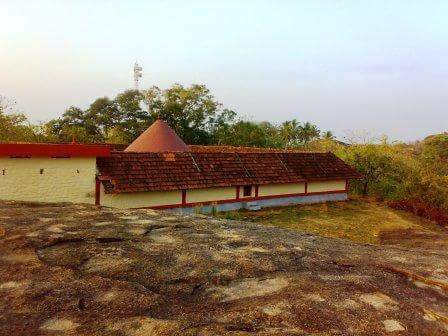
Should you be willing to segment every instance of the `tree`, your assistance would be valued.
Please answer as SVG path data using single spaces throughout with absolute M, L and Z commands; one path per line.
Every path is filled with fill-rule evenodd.
M 73 138 L 80 142 L 107 142 L 120 141 L 120 143 L 128 143 L 132 141 L 142 132 L 148 127 L 152 120 L 148 113 L 141 108 L 143 96 L 141 93 L 135 90 L 128 90 L 117 95 L 113 101 L 107 97 L 102 97 L 97 99 L 84 111 L 78 107 L 72 106 L 67 109 L 63 114 L 61 118 L 49 121 L 45 126 L 48 136 L 58 139 L 61 142 L 70 142 Z
M 423 194 L 423 198 L 432 204 L 443 208 L 448 209 L 448 133 L 442 133 L 429 136 L 425 138 L 421 145 L 421 149 L 420 158 L 421 168 L 420 172 L 422 181 L 420 193 Z
M 295 119 L 283 122 L 279 128 L 279 134 L 286 148 L 294 148 L 301 147 L 305 145 L 311 141 L 319 138 L 320 132 L 316 125 L 311 124 L 310 122 L 306 122 L 302 124 Z
M 323 132 L 321 136 L 323 140 L 324 139 L 329 140 L 333 140 L 335 139 L 334 134 L 330 131 L 327 131 Z
M 61 118 L 49 121 L 45 126 L 47 132 L 47 136 L 55 138 L 60 142 L 70 142 L 74 140 L 78 142 L 100 142 L 103 140 L 100 127 L 93 119 L 89 118 L 88 113 L 77 107 L 71 105 L 63 114 Z
M 448 165 L 448 133 L 443 133 L 429 136 L 425 138 L 422 144 L 422 153 L 423 157 L 427 160 L 436 160 Z
M 36 140 L 37 136 L 33 127 L 29 122 L 27 118 L 23 113 L 19 113 L 15 111 L 15 103 L 8 100 L 4 97 L 0 96 L 0 141 L 18 141 L 31 142 Z
M 193 85 L 189 87 L 184 87 L 179 84 L 174 84 L 171 88 L 164 90 L 154 87 L 146 91 L 128 90 L 119 94 L 112 100 L 107 97 L 102 97 L 95 100 L 86 111 L 72 106 L 65 111 L 62 117 L 48 122 L 45 126 L 49 136 L 63 142 L 71 141 L 71 137 L 76 137 L 77 141 L 84 142 L 109 142 L 130 143 L 149 127 L 151 123 L 158 118 L 165 120 L 187 144 L 209 144 L 214 142 L 215 134 L 218 129 L 234 119 L 235 112 L 222 108 L 221 104 L 211 95 L 209 90 L 203 85 Z
M 121 132 L 120 136 L 128 143 L 132 142 L 136 138 L 149 127 L 151 123 L 155 120 L 148 112 L 142 108 L 144 101 L 144 94 L 136 90 L 128 90 L 118 94 L 115 100 L 119 110 L 118 117 L 114 131 L 116 137 Z
M 309 142 L 303 147 L 304 150 L 314 152 L 331 152 L 338 156 L 344 157 L 343 156 L 343 154 L 347 152 L 346 148 L 340 143 L 332 139 L 322 138 L 321 139 L 317 139 Z
M 96 125 L 98 129 L 95 133 L 100 133 L 103 139 L 107 139 L 110 130 L 118 124 L 120 120 L 120 113 L 117 102 L 107 97 L 103 97 L 97 99 L 91 104 L 83 117 L 87 120 Z
M 347 143 L 350 144 L 369 144 L 379 142 L 380 139 L 377 137 L 372 135 L 372 134 L 365 130 L 349 130 L 344 138 Z
M 219 129 L 216 135 L 217 144 L 222 145 L 244 146 L 253 147 L 279 147 L 282 143 L 277 142 L 275 138 L 277 131 L 273 125 L 267 122 L 259 123 L 241 120 L 233 124 L 224 126 Z
M 145 102 L 148 107 L 149 114 L 152 119 L 160 118 L 166 121 L 187 144 L 209 144 L 214 142 L 215 133 L 222 127 L 233 120 L 236 114 L 233 111 L 223 108 L 221 103 L 217 101 L 206 86 L 194 84 L 189 87 L 185 87 L 179 84 L 175 84 L 170 89 L 162 90 L 157 87 L 153 87 L 143 93 Z
M 288 148 L 293 147 L 297 147 L 301 145 L 301 130 L 300 123 L 295 119 L 292 120 L 283 122 L 279 128 L 279 135 L 284 145 L 284 147 Z
M 314 125 L 309 122 L 305 122 L 304 124 L 299 126 L 300 132 L 300 139 L 303 144 L 305 144 L 315 139 L 319 138 L 320 132 L 316 125 Z
M 353 183 L 356 189 L 360 183 L 359 190 L 365 195 L 369 194 L 378 196 L 389 199 L 397 199 L 404 198 L 416 193 L 419 183 L 419 167 L 417 159 L 409 154 L 404 147 L 399 144 L 362 144 L 345 147 L 341 147 L 340 157 L 355 168 L 364 175 L 364 179 Z

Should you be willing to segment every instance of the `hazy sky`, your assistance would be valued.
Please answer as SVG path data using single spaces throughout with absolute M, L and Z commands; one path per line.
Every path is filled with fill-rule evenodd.
M 20 109 L 34 121 L 43 121 L 59 116 L 70 104 L 86 108 L 97 96 L 111 96 L 133 86 L 132 67 L 136 59 L 144 68 L 142 88 L 157 85 L 164 88 L 176 82 L 184 84 L 197 83 L 206 84 L 224 105 L 253 120 L 278 121 L 295 118 L 316 123 L 320 128 L 333 130 L 341 138 L 350 130 L 366 130 L 375 135 L 388 134 L 392 139 L 415 140 L 431 133 L 448 130 L 448 0 L 435 1 L 425 0 L 345 1 L 341 0 L 243 1 L 216 0 L 196 1 L 154 1 L 68 0 L 38 1 L 0 0 L 0 94 L 16 100 Z

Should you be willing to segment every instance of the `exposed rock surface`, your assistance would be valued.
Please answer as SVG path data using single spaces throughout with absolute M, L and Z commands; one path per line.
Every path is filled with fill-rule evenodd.
M 38 205 L 0 202 L 0 335 L 7 335 L 256 335 L 448 335 L 448 251 L 437 249 L 412 249 L 408 247 L 361 245 L 342 240 L 325 238 L 249 223 L 214 219 L 200 215 L 175 215 L 147 210 L 126 211 L 96 208 L 82 205 Z

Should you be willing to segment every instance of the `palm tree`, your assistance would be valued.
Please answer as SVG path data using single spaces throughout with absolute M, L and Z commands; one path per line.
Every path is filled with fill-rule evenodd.
M 323 131 L 321 138 L 322 136 L 322 139 L 330 140 L 334 140 L 334 138 L 335 138 L 333 133 L 330 131 L 325 131 L 324 133 Z
M 300 137 L 301 142 L 305 144 L 312 140 L 313 140 L 319 137 L 320 133 L 320 132 L 316 125 L 311 124 L 310 122 L 307 122 L 302 125 L 298 126 L 300 127 Z
M 294 147 L 300 140 L 300 123 L 295 119 L 292 120 L 283 122 L 280 127 L 280 136 L 283 142 L 284 142 L 285 148 L 292 147 Z

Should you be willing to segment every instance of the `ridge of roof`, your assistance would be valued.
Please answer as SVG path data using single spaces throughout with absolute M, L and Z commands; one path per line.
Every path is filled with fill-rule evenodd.
M 299 153 L 309 153 L 308 151 L 297 149 L 272 148 L 266 148 L 254 147 L 242 146 L 220 145 L 189 145 L 190 150 L 193 152 L 236 152 L 240 153 L 251 152 L 257 153 L 262 152 L 278 152 L 282 153 L 286 152 Z

